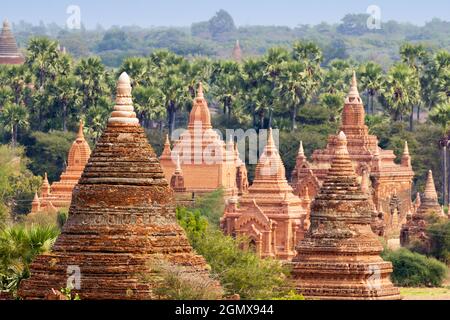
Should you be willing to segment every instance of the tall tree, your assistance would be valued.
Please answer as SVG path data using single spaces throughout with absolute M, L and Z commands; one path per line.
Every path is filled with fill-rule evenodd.
M 5 129 L 10 131 L 11 135 L 11 143 L 14 148 L 17 143 L 18 134 L 18 130 L 22 128 L 28 128 L 29 124 L 28 120 L 29 116 L 28 112 L 25 106 L 21 105 L 13 104 L 8 103 L 3 109 L 0 114 L 0 122 L 4 125 Z
M 376 97 L 381 89 L 383 82 L 383 71 L 380 65 L 373 62 L 369 62 L 364 64 L 360 67 L 359 75 L 359 81 L 360 85 L 366 93 L 368 97 L 368 105 L 367 109 L 370 114 L 374 115 L 375 113 L 374 101 Z
M 420 99 L 419 95 L 420 87 L 419 80 L 415 71 L 407 65 L 403 64 L 396 64 L 389 70 L 382 94 L 382 101 L 386 109 L 395 121 L 403 120 L 403 117 L 410 108 L 411 105 L 415 105 Z

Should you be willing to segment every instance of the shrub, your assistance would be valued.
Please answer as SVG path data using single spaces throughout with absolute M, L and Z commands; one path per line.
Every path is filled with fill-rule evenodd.
M 150 260 L 148 266 L 150 272 L 143 276 L 145 280 L 158 283 L 157 287 L 154 292 L 160 299 L 177 300 L 217 300 L 223 297 L 223 292 L 217 284 L 218 282 L 210 279 L 205 273 L 192 272 L 192 270 L 188 267 L 175 265 L 161 258 L 159 258 Z
M 446 220 L 445 222 L 437 223 L 430 226 L 427 230 L 427 234 L 430 239 L 431 254 L 436 258 L 445 263 L 450 263 L 450 222 Z
M 29 276 L 29 265 L 37 255 L 50 251 L 53 244 L 59 234 L 58 228 L 51 226 L 43 226 L 35 225 L 31 226 L 17 225 L 0 230 L 0 291 L 6 291 L 15 293 L 21 281 Z
M 448 271 L 446 265 L 433 258 L 429 258 L 425 256 L 410 251 L 404 248 L 395 251 L 385 250 L 382 255 L 385 260 L 392 262 L 393 266 L 393 273 L 390 275 L 392 280 L 395 285 L 405 287 L 438 287 L 442 285 Z

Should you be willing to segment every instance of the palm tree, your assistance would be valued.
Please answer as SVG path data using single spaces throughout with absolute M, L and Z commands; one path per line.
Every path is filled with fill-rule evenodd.
M 400 49 L 400 53 L 402 60 L 402 62 L 409 66 L 409 67 L 413 69 L 415 74 L 418 79 L 422 79 L 422 75 L 424 66 L 428 58 L 427 52 L 424 46 L 420 44 L 411 44 L 405 43 L 407 44 L 402 45 Z M 413 129 L 414 121 L 414 110 L 415 104 L 411 104 L 410 121 L 410 131 L 414 130 Z M 417 102 L 418 113 L 420 113 L 420 106 L 421 100 L 420 102 L 420 98 Z M 419 83 L 419 90 L 421 93 L 421 83 Z
M 49 40 L 48 38 L 34 38 L 30 40 L 28 48 L 28 52 L 27 59 L 26 63 L 30 69 L 34 71 L 37 79 L 37 86 L 40 90 L 44 87 L 47 81 L 55 77 L 56 73 L 57 61 L 59 57 L 60 53 L 58 49 L 58 46 L 56 41 Z
M 330 119 L 328 119 L 332 122 L 337 122 L 341 113 L 342 113 L 344 96 L 342 93 L 322 93 L 319 98 L 321 106 L 325 107 L 329 110 L 330 114 Z
M 131 57 L 124 60 L 121 66 L 118 71 L 119 75 L 125 72 L 129 75 L 132 82 L 132 86 L 135 87 L 142 85 L 144 86 L 148 86 L 150 82 L 149 77 L 151 76 L 149 68 L 150 66 L 149 60 L 144 58 L 138 57 Z
M 391 115 L 394 121 L 403 120 L 403 117 L 411 105 L 416 104 L 420 99 L 419 94 L 420 88 L 419 80 L 414 70 L 405 64 L 396 64 L 389 70 L 382 94 L 382 101 L 386 109 Z
M 4 125 L 5 129 L 11 131 L 11 143 L 14 148 L 17 142 L 18 130 L 21 128 L 26 128 L 30 125 L 28 121 L 29 115 L 27 109 L 22 105 L 13 104 L 7 103 L 1 112 L 0 117 L 0 122 Z
M 450 161 L 449 160 L 448 149 L 450 146 L 450 100 L 445 103 L 440 104 L 433 108 L 430 114 L 430 120 L 436 124 L 438 124 L 443 130 L 443 137 L 440 139 L 439 144 L 442 149 L 442 164 L 444 173 L 442 178 L 443 180 L 443 191 L 444 205 L 448 205 L 450 201 L 449 188 L 450 187 L 448 183 L 450 181 L 448 165 Z
M 75 69 L 74 74 L 79 77 L 80 82 L 79 86 L 83 97 L 82 106 L 82 111 L 84 112 L 88 109 L 97 105 L 101 97 L 107 95 L 109 92 L 107 74 L 104 66 L 99 58 L 95 57 L 92 57 L 80 60 Z
M 360 74 L 359 81 L 361 86 L 367 94 L 368 98 L 368 110 L 370 114 L 374 115 L 375 113 L 374 100 L 377 95 L 381 89 L 383 82 L 383 71 L 380 65 L 373 62 L 369 62 L 361 66 L 359 74 Z
M 58 113 L 61 113 L 62 125 L 63 132 L 67 132 L 67 121 L 69 108 L 72 107 L 73 108 L 77 106 L 79 102 L 79 93 L 77 83 L 77 79 L 72 76 L 67 77 L 61 76 L 54 83 L 49 85 L 49 92 L 53 99 L 56 108 Z
M 240 64 L 234 61 L 220 61 L 213 64 L 214 70 L 211 79 L 213 84 L 212 89 L 212 95 L 222 104 L 224 113 L 227 117 L 228 125 L 230 121 L 234 103 L 239 97 L 241 87 L 240 87 L 242 80 L 242 76 Z

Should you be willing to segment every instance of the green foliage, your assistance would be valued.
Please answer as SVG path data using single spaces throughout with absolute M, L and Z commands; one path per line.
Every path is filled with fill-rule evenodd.
M 438 259 L 448 264 L 450 263 L 450 221 L 444 221 L 446 222 L 437 223 L 430 225 L 427 230 L 427 235 L 429 236 L 431 245 L 431 254 Z
M 22 225 L 15 225 L 0 230 L 0 290 L 15 293 L 21 280 L 29 277 L 29 265 L 37 255 L 50 251 L 53 244 L 59 234 L 58 228 L 51 226 L 43 226 L 35 225 L 30 227 L 26 227 Z
M 183 229 L 188 233 L 192 241 L 195 241 L 202 237 L 206 232 L 208 225 L 208 220 L 201 214 L 200 210 L 191 211 L 183 207 L 179 207 L 176 211 L 176 215 L 178 222 Z
M 428 258 L 425 256 L 410 251 L 404 248 L 395 251 L 385 250 L 382 255 L 384 260 L 392 262 L 393 266 L 393 273 L 390 275 L 392 280 L 395 285 L 405 287 L 420 287 L 424 286 L 429 287 L 437 287 L 441 286 L 448 272 L 446 265 L 433 258 Z
M 68 219 L 69 214 L 68 209 L 60 209 L 57 214 L 57 224 L 60 230 L 62 230 L 63 226 L 64 226 Z
M 216 282 L 210 280 L 207 275 L 194 272 L 187 267 L 178 266 L 164 260 L 164 258 L 160 257 L 149 262 L 149 271 L 150 273 L 144 276 L 144 280 L 150 281 L 154 284 L 155 280 L 158 284 L 154 292 L 160 299 L 177 300 L 217 300 L 222 298 L 223 294 L 222 290 L 217 286 Z
M 27 213 L 31 208 L 31 202 L 35 192 L 40 185 L 41 181 L 39 178 L 33 176 L 31 172 L 27 168 L 29 161 L 24 155 L 23 148 L 11 148 L 4 145 L 0 145 L 0 211 L 7 216 L 9 212 L 14 215 Z
M 207 227 L 208 223 L 204 218 L 199 215 L 199 211 L 189 212 L 189 210 L 184 208 L 177 209 L 177 218 L 187 233 L 191 243 L 196 251 L 203 256 L 211 267 L 212 274 L 219 279 L 227 295 L 239 294 L 242 299 L 266 299 L 288 297 L 293 297 L 289 293 L 290 289 L 287 276 L 289 272 L 288 268 L 284 266 L 278 261 L 270 259 L 261 259 L 252 252 L 241 249 L 247 240 L 243 238 L 236 239 L 223 235 L 223 233 L 215 227 Z
M 68 300 L 78 301 L 81 300 L 78 294 L 72 294 L 72 289 L 70 288 L 62 288 L 60 291 L 66 298 Z
M 199 211 L 199 213 L 203 216 L 214 226 L 219 226 L 219 221 L 223 214 L 225 208 L 224 195 L 222 188 L 215 191 L 196 198 L 195 205 L 195 209 Z
M 76 137 L 74 133 L 70 132 L 54 131 L 47 133 L 35 131 L 27 142 L 29 146 L 27 151 L 27 155 L 32 161 L 29 168 L 36 174 L 42 176 L 47 173 L 50 181 L 54 181 L 58 180 L 65 167 L 67 164 L 67 154 L 72 144 Z
M 224 235 L 220 230 L 210 229 L 196 243 L 194 249 L 203 256 L 211 267 L 213 275 L 217 276 L 228 295 L 239 294 L 242 299 L 267 299 L 286 296 L 289 287 L 287 278 L 289 270 L 278 261 L 270 259 L 261 259 L 252 252 L 241 250 L 246 240 L 244 239 L 234 239 Z

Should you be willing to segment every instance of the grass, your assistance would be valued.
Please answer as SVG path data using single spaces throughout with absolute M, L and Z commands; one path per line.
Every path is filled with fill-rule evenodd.
M 401 295 L 403 296 L 405 300 L 450 300 L 450 286 L 439 288 L 400 288 Z

